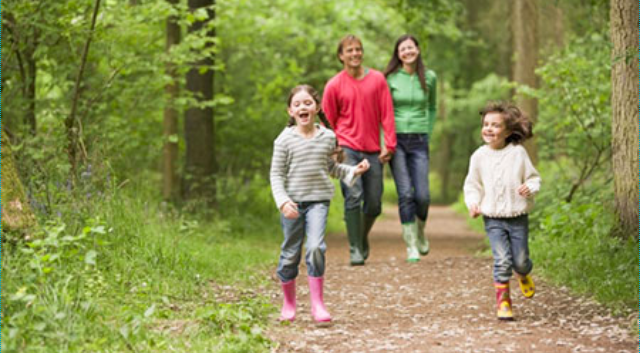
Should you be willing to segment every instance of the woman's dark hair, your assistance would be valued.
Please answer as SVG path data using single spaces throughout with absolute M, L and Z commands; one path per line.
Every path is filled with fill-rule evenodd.
M 511 134 L 506 139 L 506 143 L 520 144 L 533 136 L 533 125 L 527 114 L 524 112 L 514 104 L 509 102 L 496 101 L 492 101 L 487 103 L 483 109 L 480 112 L 483 124 L 485 116 L 490 113 L 498 113 L 502 115 L 507 129 Z
M 322 106 L 321 105 L 321 101 L 319 93 L 311 86 L 306 84 L 302 84 L 295 87 L 290 91 L 287 102 L 287 107 L 291 106 L 292 98 L 298 93 L 303 91 L 311 95 L 315 102 L 318 107 Z M 341 164 L 344 159 L 344 153 L 342 149 L 338 144 L 337 139 L 336 140 L 336 148 L 333 155 L 334 159 Z M 333 130 L 331 125 L 323 111 L 320 109 L 317 115 L 323 125 L 328 129 Z M 294 117 L 290 117 L 287 125 L 288 127 L 293 126 L 296 124 Z
M 416 38 L 409 34 L 405 34 L 398 38 L 395 45 L 393 54 L 384 72 L 385 77 L 387 77 L 391 74 L 396 72 L 402 67 L 402 63 L 399 57 L 399 47 L 401 43 L 407 40 L 412 40 L 416 47 L 419 49 L 419 44 Z M 425 67 L 421 55 L 421 50 L 416 60 L 416 69 L 419 79 L 420 84 L 425 94 L 428 92 L 428 88 L 426 84 L 425 71 Z

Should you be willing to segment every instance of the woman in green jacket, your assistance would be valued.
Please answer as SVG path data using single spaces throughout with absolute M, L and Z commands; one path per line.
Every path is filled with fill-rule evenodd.
M 417 39 L 409 34 L 400 37 L 396 42 L 394 52 L 384 73 L 386 77 L 393 99 L 397 140 L 396 151 L 390 163 L 399 199 L 399 210 L 402 226 L 402 233 L 407 246 L 407 262 L 418 262 L 421 255 L 426 255 L 429 251 L 429 244 L 423 233 L 430 203 L 429 180 L 429 138 L 432 134 L 436 113 L 436 76 L 433 71 L 425 69 Z

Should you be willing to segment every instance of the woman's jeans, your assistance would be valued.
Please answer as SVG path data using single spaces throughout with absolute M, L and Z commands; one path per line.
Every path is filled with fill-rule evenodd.
M 527 214 L 512 218 L 496 218 L 484 217 L 485 229 L 490 240 L 494 259 L 494 265 L 493 274 L 495 282 L 506 283 L 509 281 L 513 270 L 522 275 L 527 275 L 532 271 L 533 264 L 529 257 L 528 238 L 528 216 Z
M 303 240 L 306 234 L 306 254 L 305 258 L 306 262 L 308 275 L 314 277 L 323 277 L 325 270 L 325 255 L 326 249 L 325 236 L 327 220 L 330 202 L 328 201 L 320 202 L 301 202 L 297 203 L 298 207 L 299 217 L 295 219 L 288 219 L 281 215 L 281 223 L 284 234 L 284 241 L 281 247 L 281 252 L 277 270 L 277 274 L 282 282 L 287 282 L 296 278 L 298 274 L 298 267 L 301 259 L 302 245 Z
M 397 134 L 397 147 L 390 164 L 392 173 L 394 178 L 399 201 L 399 208 L 400 218 L 402 223 L 409 223 L 414 222 L 416 216 L 424 221 L 427 219 L 430 201 L 429 182 L 429 139 L 427 134 Z
M 344 211 L 357 210 L 361 210 L 367 216 L 374 218 L 380 215 L 382 208 L 381 204 L 383 189 L 383 170 L 382 165 L 378 158 L 380 153 L 370 153 L 357 151 L 344 146 L 345 158 L 343 163 L 349 165 L 356 165 L 364 159 L 368 160 L 370 167 L 368 171 L 361 175 L 361 176 L 351 188 L 341 182 L 341 188 L 344 198 Z

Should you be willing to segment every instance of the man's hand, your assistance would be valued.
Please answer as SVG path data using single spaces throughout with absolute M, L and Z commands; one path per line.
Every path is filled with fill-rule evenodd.
M 367 159 L 363 159 L 356 167 L 354 171 L 354 175 L 357 176 L 364 174 L 370 167 L 370 165 Z
M 290 219 L 295 219 L 299 217 L 298 209 L 297 204 L 291 201 L 286 201 L 281 207 L 281 211 L 285 218 Z
M 379 157 L 379 161 L 383 164 L 389 162 L 393 154 L 394 153 L 390 153 L 384 145 L 383 147 L 382 145 L 381 150 Z
M 481 211 L 479 206 L 475 204 L 473 205 L 471 205 L 469 209 L 469 213 L 470 217 L 475 218 L 476 218 L 481 215 Z

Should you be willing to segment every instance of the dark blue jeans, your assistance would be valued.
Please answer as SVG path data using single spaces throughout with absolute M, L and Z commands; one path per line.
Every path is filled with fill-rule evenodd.
M 323 277 L 325 270 L 325 256 L 326 248 L 325 237 L 327 220 L 330 203 L 328 200 L 323 202 L 298 202 L 298 207 L 299 217 L 295 219 L 288 219 L 281 215 L 281 223 L 284 234 L 284 240 L 281 247 L 281 252 L 277 270 L 277 274 L 282 282 L 287 282 L 296 278 L 298 274 L 298 267 L 301 260 L 302 244 L 306 234 L 306 254 L 305 258 L 307 266 L 308 275 L 314 277 Z
M 513 270 L 522 275 L 527 275 L 532 271 L 533 264 L 529 257 L 528 238 L 528 215 L 523 215 L 512 218 L 497 218 L 483 217 L 486 231 L 491 244 L 494 261 L 494 265 L 493 274 L 495 282 L 505 283 L 509 281 Z
M 383 170 L 382 165 L 378 158 L 380 153 L 370 153 L 353 150 L 347 147 L 343 147 L 345 154 L 345 159 L 343 163 L 349 165 L 356 165 L 364 159 L 368 159 L 370 166 L 369 170 L 360 177 L 351 188 L 341 182 L 341 188 L 344 199 L 344 207 L 345 211 L 349 210 L 360 209 L 367 216 L 375 218 L 380 214 L 382 209 L 381 204 L 383 189 Z
M 427 134 L 397 134 L 397 147 L 390 164 L 395 183 L 399 201 L 399 212 L 402 223 L 407 223 L 414 222 L 416 217 L 426 221 L 430 202 L 429 179 L 429 139 Z

